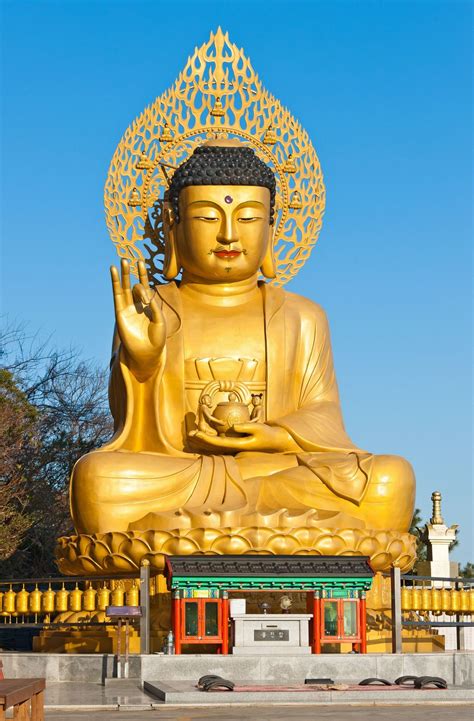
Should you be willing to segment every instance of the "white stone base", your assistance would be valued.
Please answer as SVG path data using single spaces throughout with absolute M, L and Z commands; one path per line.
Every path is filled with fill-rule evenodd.
M 234 622 L 234 654 L 269 655 L 274 653 L 293 655 L 308 654 L 312 652 L 309 646 L 309 620 L 313 618 L 311 614 L 237 614 L 232 617 Z M 273 634 L 285 636 L 283 638 L 268 638 Z
M 275 653 L 275 648 L 269 645 L 262 645 L 257 647 L 253 646 L 240 647 L 234 646 L 232 650 L 232 655 L 263 655 L 267 656 Z M 311 654 L 311 647 L 300 647 L 290 646 L 284 649 L 280 646 L 278 649 L 278 656 L 296 656 L 308 654 Z

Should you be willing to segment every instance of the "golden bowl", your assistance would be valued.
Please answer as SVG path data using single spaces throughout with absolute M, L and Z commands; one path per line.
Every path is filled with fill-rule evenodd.
M 214 417 L 225 423 L 225 426 L 216 425 L 216 429 L 220 435 L 235 436 L 240 436 L 237 432 L 233 431 L 233 425 L 241 423 L 245 423 L 250 421 L 250 415 L 248 407 L 245 403 L 230 401 L 226 402 L 222 402 L 217 405 L 213 412 Z

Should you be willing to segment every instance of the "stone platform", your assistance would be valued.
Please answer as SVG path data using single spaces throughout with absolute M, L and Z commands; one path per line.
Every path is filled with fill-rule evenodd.
M 201 675 L 213 673 L 240 683 L 252 679 L 253 683 L 302 683 L 306 677 L 330 677 L 336 682 L 354 684 L 367 677 L 381 677 L 393 681 L 399 676 L 411 674 L 442 676 L 450 686 L 467 687 L 474 686 L 474 652 L 451 652 L 431 654 L 370 654 L 362 656 L 357 654 L 327 654 L 303 656 L 278 655 L 275 651 L 272 655 L 256 656 L 184 655 L 179 656 L 147 655 L 131 655 L 130 660 L 130 676 L 138 681 L 173 683 L 177 681 L 196 682 Z M 101 683 L 114 676 L 114 657 L 106 654 L 57 654 L 0 652 L 6 678 L 22 678 L 45 677 L 48 682 Z
M 300 703 L 324 705 L 333 704 L 352 705 L 356 704 L 369 705 L 405 705 L 451 703 L 468 704 L 474 702 L 474 692 L 473 688 L 430 689 L 380 688 L 333 690 L 317 690 L 308 686 L 304 688 L 286 688 L 276 684 L 269 684 L 260 690 L 243 690 L 215 692 L 203 692 L 196 688 L 194 681 L 176 681 L 172 683 L 158 682 L 151 683 L 145 681 L 143 691 L 167 704 L 183 705 L 246 704 L 296 704 Z M 241 685 L 246 686 L 256 685 L 253 680 Z
M 445 690 L 383 690 L 374 689 L 334 691 L 318 691 L 309 689 L 301 692 L 283 691 L 280 687 L 262 692 L 215 692 L 207 693 L 197 690 L 192 681 L 161 682 L 153 684 L 145 683 L 143 689 L 141 682 L 136 679 L 107 685 L 89 683 L 53 682 L 47 683 L 45 695 L 45 708 L 48 719 L 49 712 L 62 713 L 68 720 L 75 713 L 87 714 L 87 720 L 92 712 L 119 711 L 121 715 L 127 712 L 141 712 L 172 707 L 205 708 L 220 707 L 284 707 L 291 708 L 306 706 L 371 706 L 425 706 L 460 707 L 473 706 L 474 689 L 455 687 Z

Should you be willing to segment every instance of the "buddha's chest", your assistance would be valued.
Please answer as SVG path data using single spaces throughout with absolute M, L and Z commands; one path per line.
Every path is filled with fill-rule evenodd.
M 184 308 L 183 321 L 183 336 L 185 361 L 206 358 L 232 358 L 237 361 L 242 357 L 254 359 L 258 362 L 258 375 L 265 378 L 265 337 L 263 309 L 252 306 L 235 309 L 236 308 L 192 308 L 188 306 Z
M 184 380 L 187 411 L 196 411 L 201 395 L 208 392 L 212 397 L 212 405 L 226 400 L 232 388 L 247 395 L 255 393 L 265 396 L 266 363 L 265 334 L 263 308 L 252 306 L 233 308 L 192 307 L 188 304 L 183 304 L 182 328 L 184 351 Z

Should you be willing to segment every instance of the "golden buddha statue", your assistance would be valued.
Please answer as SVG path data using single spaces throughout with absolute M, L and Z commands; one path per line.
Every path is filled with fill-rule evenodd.
M 246 141 L 217 134 L 199 139 L 169 180 L 162 215 L 165 249 L 162 283 L 151 282 L 143 258 L 135 265 L 122 258 L 121 273 L 111 267 L 116 326 L 111 367 L 110 402 L 116 430 L 110 443 L 78 460 L 71 478 L 71 510 L 78 537 L 62 540 L 62 570 L 77 571 L 78 558 L 86 569 L 115 568 L 128 570 L 146 555 L 159 570 L 163 553 L 357 553 L 370 555 L 377 570 L 396 562 L 405 569 L 413 561 L 413 543 L 408 533 L 414 506 L 415 479 L 410 464 L 401 457 L 372 454 L 355 446 L 344 430 L 325 312 L 316 303 L 274 285 L 279 266 L 275 254 L 279 194 L 276 173 Z M 288 186 L 287 206 L 292 192 L 305 197 L 305 189 Z M 298 153 L 293 153 L 289 173 L 297 173 Z M 152 184 L 149 180 L 139 192 L 144 198 Z M 138 273 L 138 283 L 131 283 L 130 271 Z M 272 120 L 272 134 L 279 124 Z M 215 104 L 209 99 L 210 116 Z M 316 178 L 320 194 L 322 178 Z

